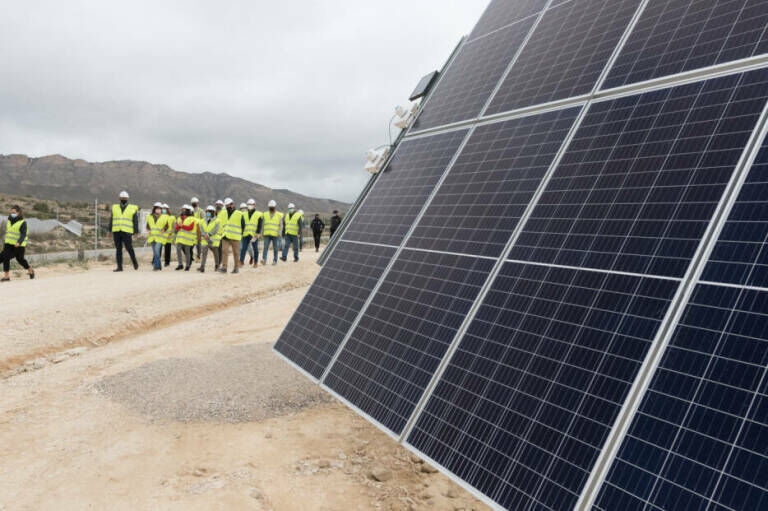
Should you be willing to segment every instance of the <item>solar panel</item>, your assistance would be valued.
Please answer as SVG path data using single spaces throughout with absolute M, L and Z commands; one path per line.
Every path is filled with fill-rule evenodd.
M 768 0 L 659 0 L 649 2 L 607 78 L 603 88 L 615 87 L 745 58 L 768 52 L 768 37 L 765 30 L 768 25 Z
M 593 103 L 510 254 L 510 259 L 674 277 L 682 277 L 718 204 L 768 96 L 768 70 L 759 70 Z
M 498 257 L 506 244 L 564 140 L 581 108 L 575 107 L 478 127 L 471 136 L 408 240 L 407 247 Z
M 765 138 L 761 147 L 720 235 L 702 275 L 702 280 L 716 282 L 764 287 L 768 288 L 768 138 Z
M 465 43 L 434 89 L 412 129 L 416 131 L 473 118 L 479 115 L 496 85 L 535 21 L 532 16 L 479 39 Z
M 405 249 L 400 253 L 363 316 L 347 341 L 325 380 L 325 385 L 395 434 L 400 433 L 487 277 L 494 263 L 492 259 L 411 250 Z
M 547 9 L 488 108 L 487 113 L 493 114 L 588 93 L 592 90 L 639 5 L 640 0 L 583 0 L 566 2 Z
M 408 438 L 410 444 L 506 509 L 570 509 L 575 504 L 679 283 L 675 281 L 506 262 Z
M 536 14 L 542 10 L 547 2 L 547 0 L 518 0 L 514 1 L 506 0 L 493 0 L 487 8 L 476 25 L 469 37 L 470 40 L 474 39 L 499 29 L 514 22 L 532 15 Z
M 380 177 L 343 234 L 342 240 L 393 245 L 398 247 L 458 149 L 468 130 L 459 130 L 433 136 L 403 141 L 384 172 Z
M 696 288 L 624 439 L 596 501 L 595 509 L 728 509 L 759 510 L 768 506 L 768 380 L 768 293 L 758 290 L 701 284 Z
M 361 244 L 341 241 L 325 264 L 275 345 L 276 350 L 315 378 L 320 378 L 365 302 L 396 251 L 394 247 Z

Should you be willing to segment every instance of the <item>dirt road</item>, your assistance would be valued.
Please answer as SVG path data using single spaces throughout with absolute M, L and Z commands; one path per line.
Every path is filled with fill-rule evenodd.
M 318 269 L 307 252 L 303 261 L 227 275 L 174 272 L 150 273 L 146 263 L 142 271 L 113 274 L 108 264 L 92 265 L 87 271 L 65 267 L 42 268 L 36 281 L 16 281 L 0 286 L 0 300 L 14 312 L 0 340 L 0 510 L 153 509 L 357 510 L 484 509 L 483 505 L 289 368 L 269 350 Z

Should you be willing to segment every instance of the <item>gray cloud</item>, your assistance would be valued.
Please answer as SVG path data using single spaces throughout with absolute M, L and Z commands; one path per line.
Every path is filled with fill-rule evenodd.
M 439 0 L 405 1 L 338 0 L 278 2 L 256 1 L 145 1 L 119 2 L 13 0 L 4 4 L 0 29 L 0 153 L 20 152 L 37 156 L 53 153 L 90 160 L 139 159 L 168 164 L 179 170 L 226 172 L 274 187 L 345 200 L 353 199 L 368 177 L 362 170 L 364 150 L 387 141 L 386 125 L 396 104 L 403 103 L 421 75 L 440 66 L 463 33 L 468 33 L 487 2 L 478 0 Z

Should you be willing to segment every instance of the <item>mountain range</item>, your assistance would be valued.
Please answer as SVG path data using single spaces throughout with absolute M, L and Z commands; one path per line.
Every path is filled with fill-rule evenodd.
M 0 189 L 3 193 L 63 201 L 86 201 L 115 202 L 121 190 L 129 191 L 132 202 L 147 208 L 155 201 L 167 202 L 174 209 L 189 201 L 194 196 L 199 198 L 203 206 L 211 204 L 217 199 L 232 197 L 238 204 L 252 197 L 259 207 L 265 207 L 268 201 L 274 199 L 278 204 L 278 209 L 284 209 L 291 201 L 306 212 L 328 213 L 334 210 L 346 210 L 350 204 L 330 199 L 310 197 L 283 189 L 275 189 L 224 173 L 192 173 L 177 171 L 164 164 L 153 164 L 143 161 L 126 160 L 102 162 L 90 162 L 80 159 L 70 159 L 60 155 L 52 155 L 34 158 L 19 154 L 0 155 Z

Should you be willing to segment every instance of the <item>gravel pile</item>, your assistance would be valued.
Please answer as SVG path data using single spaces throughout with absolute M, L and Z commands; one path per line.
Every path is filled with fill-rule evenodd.
M 94 390 L 157 421 L 171 420 L 185 422 L 226 422 L 230 423 L 258 421 L 291 413 L 332 400 L 330 396 L 274 355 L 269 345 L 256 344 L 244 346 L 227 347 L 205 358 L 176 358 L 154 361 L 132 370 L 108 377 L 94 385 Z

